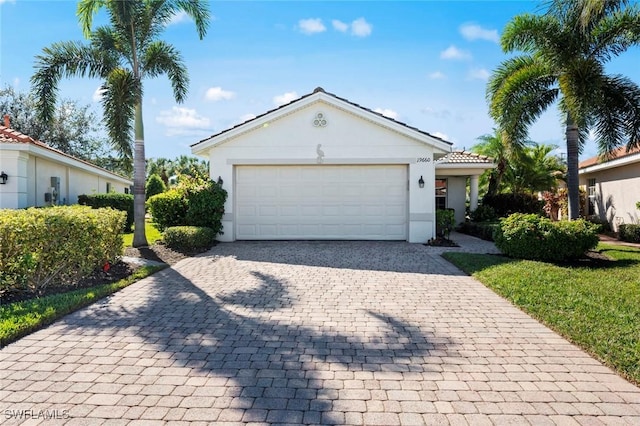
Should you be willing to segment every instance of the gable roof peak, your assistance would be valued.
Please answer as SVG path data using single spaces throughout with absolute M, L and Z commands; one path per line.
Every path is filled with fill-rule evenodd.
M 313 93 L 317 93 L 321 92 L 322 93 L 326 93 L 324 89 L 321 87 L 320 86 L 316 87 L 313 91 Z

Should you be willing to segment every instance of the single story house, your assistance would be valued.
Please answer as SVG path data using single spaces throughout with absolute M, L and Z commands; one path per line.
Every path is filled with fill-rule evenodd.
M 5 115 L 4 126 L 0 125 L 0 209 L 13 209 L 37 206 L 77 204 L 78 195 L 113 192 L 128 193 L 133 183 L 131 180 L 123 177 L 50 147 L 46 143 L 39 141 L 10 128 L 9 117 Z
M 450 157 L 452 144 L 442 139 L 327 92 L 319 87 L 307 95 L 198 142 L 192 146 L 192 153 L 210 160 L 210 178 L 221 181 L 228 193 L 220 241 L 295 239 L 403 240 L 422 244 L 435 235 L 435 207 L 455 207 L 457 220 L 463 220 L 467 177 L 471 176 L 471 202 L 477 204 L 477 177 L 493 164 L 481 162 L 465 163 L 471 158 L 461 153 Z M 441 191 L 436 198 L 436 181 Z
M 640 212 L 636 207 L 636 203 L 640 201 L 640 147 L 627 151 L 625 146 L 613 151 L 608 158 L 602 158 L 598 156 L 590 158 L 579 163 L 579 184 L 587 193 L 588 199 L 585 211 L 589 216 L 596 216 L 610 224 L 613 230 L 617 232 L 619 224 L 635 224 L 640 223 Z

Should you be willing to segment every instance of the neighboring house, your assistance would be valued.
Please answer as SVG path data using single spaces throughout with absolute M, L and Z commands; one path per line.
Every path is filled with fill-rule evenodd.
M 5 115 L 5 125 L 0 127 L 0 174 L 7 176 L 4 184 L 0 178 L 0 208 L 14 209 L 38 206 L 75 204 L 78 200 L 78 195 L 111 192 L 128 193 L 133 181 L 52 148 L 45 144 L 10 128 L 9 118 Z
M 192 153 L 209 159 L 211 179 L 222 181 L 229 195 L 225 207 L 222 241 L 269 239 L 322 239 L 401 240 L 424 243 L 435 235 L 436 181 L 436 161 L 451 152 L 451 143 L 317 88 L 312 93 L 192 145 Z M 443 178 L 449 179 L 443 207 L 458 206 L 463 213 L 456 212 L 456 217 L 464 215 L 465 190 L 456 177 L 464 175 L 464 167 L 457 169 L 447 163 L 443 167 Z M 477 178 L 483 170 L 472 163 L 469 168 Z
M 619 224 L 624 223 L 628 224 L 639 223 L 640 211 L 636 208 L 636 204 L 640 199 L 640 147 L 627 152 L 624 146 L 613 151 L 609 158 L 605 159 L 596 156 L 579 163 L 579 180 L 581 187 L 589 194 L 585 212 L 589 215 L 594 215 L 605 221 L 609 222 L 613 230 L 617 232 Z

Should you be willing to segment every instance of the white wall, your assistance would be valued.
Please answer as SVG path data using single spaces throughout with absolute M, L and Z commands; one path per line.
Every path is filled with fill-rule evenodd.
M 467 176 L 446 176 L 447 182 L 447 207 L 455 210 L 455 219 L 456 225 L 465 221 L 466 205 L 466 188 Z
M 636 163 L 580 175 L 580 185 L 583 185 L 586 191 L 589 178 L 596 178 L 596 200 L 595 204 L 596 214 L 603 220 L 609 221 L 614 231 L 617 231 L 617 225 L 621 223 L 631 224 L 636 223 L 640 223 L 640 212 L 635 205 L 640 199 L 640 163 Z
M 234 165 L 269 164 L 319 164 L 318 143 L 324 154 L 321 164 L 407 164 L 409 168 L 409 241 L 414 242 L 425 242 L 435 234 L 434 205 L 434 175 L 433 148 L 408 136 L 381 126 L 321 100 L 308 105 L 294 113 L 266 123 L 260 127 L 239 135 L 211 149 L 209 154 L 211 178 L 215 180 L 220 177 L 224 180 L 223 188 L 229 192 L 223 221 L 224 235 L 220 236 L 220 241 L 234 241 Z M 319 112 L 323 113 L 328 124 L 324 127 L 313 127 L 313 120 Z M 422 175 L 425 182 L 425 189 L 418 188 L 418 180 Z
M 51 183 L 51 177 L 60 177 L 60 188 L 57 204 L 75 204 L 79 194 L 106 193 L 107 182 L 111 183 L 112 190 L 121 194 L 130 185 L 121 178 L 112 177 L 107 173 L 92 173 L 66 163 L 60 162 L 31 153 L 27 149 L 17 150 L 1 149 L 0 154 L 0 171 L 4 171 L 9 177 L 6 185 L 0 185 L 0 208 L 23 208 L 35 206 L 45 206 L 51 204 L 45 201 L 45 193 L 50 193 Z M 86 169 L 85 163 L 81 165 Z

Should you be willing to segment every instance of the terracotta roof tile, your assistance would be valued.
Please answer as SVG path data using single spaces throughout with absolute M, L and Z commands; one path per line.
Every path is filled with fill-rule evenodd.
M 129 180 L 128 178 L 119 175 L 85 160 L 70 155 L 52 147 L 41 141 L 37 140 L 14 129 L 1 125 L 0 126 L 0 143 L 7 144 L 14 144 L 16 143 L 34 145 L 53 152 L 57 154 L 74 160 L 88 165 L 96 169 L 98 169 L 121 178 Z
M 437 164 L 492 164 L 494 160 L 490 158 L 490 157 L 474 153 L 463 151 L 454 151 L 446 155 L 437 161 Z
M 620 147 L 614 150 L 609 156 L 605 157 L 599 156 L 595 156 L 587 159 L 579 163 L 579 168 L 584 168 L 595 165 L 607 162 L 616 159 L 639 153 L 640 153 L 640 145 L 639 145 L 632 149 L 627 152 L 626 147 Z

